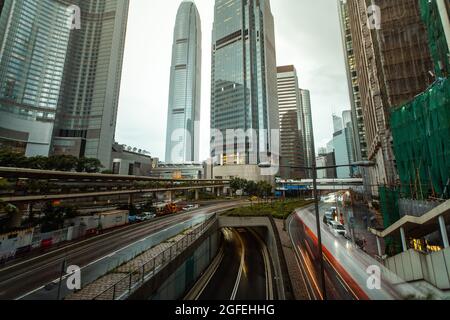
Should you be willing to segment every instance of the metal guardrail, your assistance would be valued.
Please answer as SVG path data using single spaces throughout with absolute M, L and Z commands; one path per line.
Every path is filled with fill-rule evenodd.
M 145 264 L 131 272 L 99 294 L 91 300 L 122 300 L 129 296 L 145 282 L 153 277 L 188 248 L 207 231 L 217 218 L 217 214 L 215 214 L 207 220 L 197 226 L 169 248 L 161 253 Z

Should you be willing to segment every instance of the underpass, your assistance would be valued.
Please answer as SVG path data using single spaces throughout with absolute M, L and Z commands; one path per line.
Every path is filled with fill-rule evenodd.
M 257 300 L 261 301 L 274 299 L 274 292 L 272 282 L 272 268 L 268 253 L 267 247 L 256 232 L 252 229 L 240 228 L 226 228 L 222 230 L 223 236 L 223 246 L 222 251 L 218 254 L 219 264 L 210 273 L 206 272 L 207 281 L 201 284 L 196 297 L 190 297 L 196 300 L 227 300 L 234 301 Z

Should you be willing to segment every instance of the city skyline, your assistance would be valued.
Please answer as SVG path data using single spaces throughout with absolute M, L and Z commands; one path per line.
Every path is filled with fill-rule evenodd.
M 130 3 L 130 19 L 125 56 L 118 124 L 116 139 L 122 143 L 132 144 L 150 151 L 152 156 L 164 159 L 165 141 L 160 140 L 165 136 L 165 122 L 152 119 L 166 119 L 167 115 L 166 109 L 169 86 L 171 42 L 167 40 L 167 33 L 171 40 L 178 2 L 170 2 L 163 5 L 147 4 L 152 7 L 150 14 L 155 19 L 143 19 L 139 14 L 148 5 L 138 0 Z M 315 132 L 316 148 L 324 145 L 332 134 L 332 124 L 329 117 L 323 117 L 324 112 L 328 115 L 335 111 L 339 112 L 350 107 L 346 85 L 346 78 L 336 4 L 331 4 L 327 1 L 320 1 L 311 5 L 303 1 L 286 1 L 272 0 L 271 5 L 274 16 L 277 42 L 277 65 L 294 64 L 299 68 L 300 87 L 310 88 Z M 205 36 L 202 42 L 203 51 L 201 133 L 200 152 L 200 160 L 204 160 L 209 156 L 210 78 L 210 58 L 211 38 L 213 7 L 214 2 L 200 0 L 195 2 L 199 10 Z M 166 40 L 158 42 L 160 50 L 149 54 L 150 47 L 140 41 L 139 33 L 132 30 L 145 28 L 151 35 Z M 300 34 L 296 32 L 299 22 L 289 8 L 294 7 L 300 15 L 306 19 L 303 23 L 306 31 Z M 152 13 L 162 9 L 174 11 L 170 18 L 164 17 L 164 21 Z M 325 15 L 326 26 L 320 26 L 311 17 L 315 14 Z M 150 26 L 160 23 L 161 27 L 154 31 Z M 156 84 L 153 74 L 158 74 L 160 84 Z M 318 47 L 330 46 L 325 50 L 314 50 Z M 161 60 L 158 65 L 146 61 Z M 144 86 L 155 89 L 138 90 Z M 333 33 L 327 32 L 330 27 Z M 301 47 L 301 43 L 309 44 Z M 317 34 L 316 38 L 310 35 Z

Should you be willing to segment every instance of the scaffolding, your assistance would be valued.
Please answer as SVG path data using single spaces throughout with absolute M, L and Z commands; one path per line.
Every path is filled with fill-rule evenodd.
M 448 77 L 450 74 L 450 55 L 444 30 L 438 7 L 436 0 L 419 0 L 420 10 L 422 19 L 426 25 L 428 34 L 430 51 L 434 63 L 436 76 L 441 77 Z
M 425 91 L 410 102 L 392 111 L 391 116 L 391 125 L 394 144 L 394 151 L 401 183 L 401 192 L 404 197 L 422 200 L 431 198 L 450 199 L 450 193 L 450 78 L 441 78 Z

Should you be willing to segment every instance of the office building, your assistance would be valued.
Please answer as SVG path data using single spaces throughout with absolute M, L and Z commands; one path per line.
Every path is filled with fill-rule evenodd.
M 5 1 L 0 20 L 0 143 L 28 156 L 47 156 L 51 154 L 66 154 L 82 157 L 98 158 L 107 169 L 111 166 L 111 150 L 114 140 L 128 10 L 128 0 L 70 1 L 44 0 L 39 1 Z M 80 9 L 80 28 L 71 28 L 69 23 L 73 15 L 68 5 L 77 5 Z
M 211 156 L 218 167 L 214 169 L 218 176 L 239 176 L 251 172 L 255 173 L 254 179 L 261 179 L 261 172 L 257 169 L 259 163 L 268 163 L 277 164 L 279 155 L 279 123 L 274 23 L 269 0 L 215 0 L 215 6 L 212 47 L 211 122 L 212 135 L 211 140 Z M 236 133 L 240 138 L 230 137 L 230 132 Z M 257 167 L 252 169 L 247 166 Z M 278 131 L 273 134 L 272 130 Z
M 116 126 L 126 32 L 129 0 L 103 0 L 91 1 L 71 0 L 81 8 L 81 29 L 72 31 L 67 52 L 62 85 L 51 152 L 55 154 L 68 154 L 79 157 L 98 158 L 106 169 L 111 167 L 111 150 L 114 140 Z
M 349 162 L 349 164 L 356 162 L 358 158 L 355 147 L 355 137 L 354 132 L 353 117 L 351 109 L 343 112 L 343 117 L 342 115 L 343 123 L 343 129 L 345 132 L 347 147 Z M 355 172 L 353 172 L 354 168 L 351 168 L 352 172 L 352 176 Z
M 280 146 L 281 150 L 280 154 L 282 166 L 280 170 L 280 177 L 284 179 L 299 179 L 306 178 L 305 174 L 305 170 L 297 167 L 305 167 L 306 149 L 304 143 L 305 143 L 303 127 L 303 118 L 302 101 L 300 93 L 298 89 L 298 77 L 294 65 L 277 67 L 278 81 L 278 102 L 280 122 Z
M 152 177 L 164 179 L 190 179 L 195 180 L 202 179 L 204 174 L 204 164 L 200 163 L 174 164 L 158 163 L 157 167 L 152 169 Z
M 148 151 L 130 147 L 125 145 L 121 145 L 118 143 L 114 143 L 112 147 L 112 162 L 113 160 L 112 170 L 113 174 L 127 175 L 134 176 L 151 176 L 153 160 Z
M 195 162 L 199 160 L 199 133 L 201 86 L 201 42 L 202 38 L 200 17 L 197 9 L 194 3 L 190 1 L 186 1 L 181 3 L 178 10 L 174 32 L 172 52 L 172 60 L 169 93 L 169 101 L 167 127 L 166 142 L 166 162 L 171 163 L 178 163 Z
M 312 115 L 310 91 L 303 89 L 299 89 L 302 103 L 302 107 L 303 127 L 302 131 L 304 132 L 305 158 L 305 163 L 307 167 L 312 167 L 314 163 L 316 154 L 315 153 L 315 148 L 314 133 Z M 312 174 L 310 170 L 306 173 L 308 177 L 312 178 Z
M 349 26 L 350 25 L 358 83 L 361 99 L 361 106 L 365 125 L 368 153 L 368 160 L 375 162 L 376 166 L 369 169 L 371 186 L 381 184 L 394 185 L 398 179 L 395 160 L 392 148 L 392 137 L 390 129 L 390 114 L 391 108 L 398 106 L 412 99 L 418 94 L 422 92 L 435 80 L 430 73 L 433 69 L 427 42 L 427 32 L 419 12 L 419 1 L 413 0 L 379 0 L 374 3 L 382 21 L 367 18 L 373 17 L 371 3 L 364 0 L 347 0 Z M 371 193 L 378 196 L 378 188 L 373 188 Z
M 60 96 L 67 51 L 70 35 L 70 31 L 67 26 L 68 16 L 64 3 L 52 0 L 33 1 L 21 0 L 7 0 L 2 6 L 2 13 L 0 17 L 0 145 L 8 147 L 27 156 L 48 156 L 49 154 L 53 129 Z
M 351 112 L 353 128 L 353 135 L 354 139 L 353 144 L 353 148 L 355 151 L 355 161 L 362 161 L 367 160 L 367 152 L 366 131 L 364 121 L 358 78 L 358 72 L 355 59 L 355 55 L 353 45 L 353 40 L 351 32 L 347 2 L 347 0 L 338 0 L 338 4 L 340 21 L 342 38 L 344 53 L 348 84 L 351 107 Z

